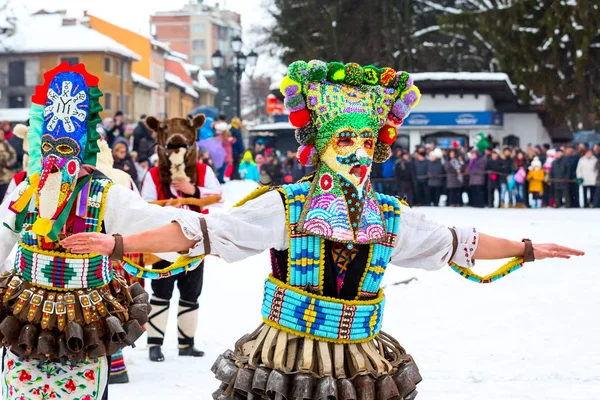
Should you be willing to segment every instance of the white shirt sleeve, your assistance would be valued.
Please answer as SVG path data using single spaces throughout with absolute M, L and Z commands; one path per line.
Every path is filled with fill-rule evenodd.
M 141 191 L 141 196 L 146 202 L 157 201 L 158 199 L 157 189 L 152 178 L 151 173 L 147 172 L 143 180 Z
M 239 207 L 232 208 L 229 212 L 220 214 L 198 215 L 193 218 L 178 218 L 174 220 L 181 225 L 184 235 L 191 240 L 198 240 L 198 242 L 189 252 L 190 257 L 204 254 L 204 244 L 200 226 L 200 218 L 204 218 L 206 222 L 211 249 L 211 254 L 218 255 L 227 262 L 234 262 L 260 253 L 267 249 L 274 248 L 280 250 L 288 248 L 288 239 L 285 208 L 280 194 L 276 190 L 264 194 L 255 199 L 250 201 Z
M 28 184 L 24 181 L 11 192 L 6 192 L 8 193 L 0 206 L 0 272 L 2 272 L 5 261 L 10 255 L 20 236 L 11 230 L 14 227 L 16 219 L 16 214 L 8 209 L 10 202 L 15 201 L 20 195 L 21 190 Z
M 211 167 L 207 165 L 204 180 L 204 187 L 199 187 L 200 193 L 201 198 L 209 196 L 218 195 L 220 196 L 222 193 L 221 189 L 220 184 L 214 172 Z
M 5 198 L 7 198 L 10 194 L 14 192 L 14 191 L 17 187 L 16 181 L 15 181 L 14 177 L 13 177 L 10 182 L 5 193 Z
M 192 211 L 170 207 L 162 207 L 148 203 L 141 197 L 132 191 L 120 186 L 114 185 L 109 188 L 106 200 L 106 208 L 104 218 L 106 233 L 111 234 L 118 233 L 125 236 L 155 229 L 173 222 L 176 218 L 192 219 L 197 218 L 198 214 Z M 167 254 L 156 254 L 160 257 L 169 261 L 174 261 L 179 255 L 172 253 Z
M 448 227 L 426 219 L 424 215 L 402 205 L 401 223 L 395 247 L 392 253 L 390 263 L 402 267 L 430 270 L 437 270 L 447 265 L 452 254 L 453 248 L 453 237 Z M 471 267 L 471 260 L 478 243 L 478 234 L 476 229 L 471 227 L 456 228 L 458 243 L 457 250 L 452 260 L 457 264 L 464 267 Z

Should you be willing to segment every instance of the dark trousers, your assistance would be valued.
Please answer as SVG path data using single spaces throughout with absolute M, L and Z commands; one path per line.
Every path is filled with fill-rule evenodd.
M 598 195 L 596 187 L 597 186 L 583 186 L 584 203 L 584 207 L 592 207 L 594 203 L 596 195 L 597 197 Z
M 491 208 L 495 207 L 494 206 L 494 204 L 495 192 L 497 191 L 500 198 L 500 188 L 496 186 L 490 185 L 488 186 L 487 199 L 487 206 Z
M 241 178 L 238 171 L 241 160 L 242 155 L 236 155 L 238 156 L 233 156 L 233 168 L 230 180 L 240 180 Z
M 414 195 L 414 191 L 413 186 L 411 182 L 402 181 L 398 181 L 397 183 L 398 187 L 398 194 L 400 198 L 402 198 L 406 197 L 406 201 L 407 201 L 409 205 L 413 205 Z
M 442 193 L 443 187 L 441 186 L 430 186 L 429 189 L 429 195 L 430 203 L 425 204 L 430 206 L 431 202 L 434 206 L 439 206 L 439 203 L 440 197 Z
M 447 206 L 457 206 L 462 205 L 462 188 L 450 188 L 447 190 L 448 196 Z
M 486 191 L 484 185 L 475 185 L 470 187 L 470 199 L 469 203 L 471 207 L 483 208 L 485 204 L 485 198 L 484 198 Z
M 417 181 L 415 196 L 415 204 L 418 205 L 429 205 L 429 192 L 428 188 L 427 183 L 426 181 Z
M 570 205 L 566 207 L 576 208 L 579 208 L 580 206 L 579 185 L 576 183 L 569 183 Z
M 180 295 L 180 299 L 184 300 L 191 303 L 196 303 L 202 292 L 203 280 L 204 263 L 201 263 L 197 268 L 186 273 L 182 273 L 162 279 L 151 280 L 151 284 L 153 295 L 164 300 L 170 300 L 172 296 L 175 284 L 176 282 Z M 153 269 L 164 269 L 172 264 L 166 261 L 157 262 L 153 267 Z
M 565 207 L 570 208 L 571 206 L 571 200 L 570 191 L 568 186 L 562 186 L 560 187 L 555 187 L 554 190 L 554 198 L 555 202 L 554 207 L 556 208 L 560 207 L 564 204 Z M 564 198 L 564 203 L 563 201 Z

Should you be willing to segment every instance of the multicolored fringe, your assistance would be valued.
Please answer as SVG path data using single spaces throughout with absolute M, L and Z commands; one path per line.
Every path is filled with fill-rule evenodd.
M 165 278 L 179 274 L 195 268 L 202 262 L 205 256 L 202 255 L 197 257 L 193 257 L 181 256 L 171 265 L 167 268 L 154 270 L 139 266 L 134 262 L 126 257 L 122 265 L 125 271 L 138 278 L 147 279 L 160 279 Z
M 401 213 L 400 202 L 396 197 L 390 196 L 384 194 L 376 193 L 376 198 L 381 208 L 387 232 L 385 240 L 379 243 L 372 245 L 368 265 L 359 287 L 358 298 L 374 298 L 377 294 L 382 280 L 393 251 L 400 226 L 400 215 Z
M 18 244 L 14 267 L 23 277 L 28 282 L 45 287 L 64 289 L 78 289 L 99 287 L 107 285 L 113 278 L 112 262 L 107 257 L 101 256 L 79 255 L 53 251 L 47 251 L 22 243 Z
M 262 313 L 265 324 L 298 336 L 339 343 L 358 343 L 370 340 L 381 330 L 382 316 L 385 303 L 383 291 L 379 291 L 377 298 L 366 301 L 360 301 L 356 300 L 346 301 L 328 297 L 319 296 L 297 289 L 278 280 L 271 275 L 265 284 L 265 288 Z
M 117 375 L 122 374 L 127 372 L 127 371 L 122 350 L 119 350 L 111 356 L 111 360 L 110 375 Z
M 519 269 L 523 266 L 523 257 L 515 257 L 504 265 L 492 273 L 484 276 L 477 275 L 467 268 L 463 268 L 452 262 L 449 263 L 450 267 L 456 272 L 465 278 L 471 281 L 478 283 L 490 283 L 502 278 L 515 271 Z
M 302 184 L 284 185 L 279 189 L 286 197 L 286 205 L 287 219 L 289 223 L 289 256 L 288 260 L 289 270 L 287 283 L 295 287 L 305 289 L 308 285 L 314 291 L 321 292 L 323 279 L 324 247 L 324 241 L 318 237 L 298 232 L 298 224 L 310 187 L 310 183 L 300 183 Z

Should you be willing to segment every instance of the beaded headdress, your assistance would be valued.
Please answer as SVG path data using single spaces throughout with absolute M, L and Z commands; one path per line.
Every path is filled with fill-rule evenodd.
M 291 64 L 281 86 L 281 91 L 285 97 L 284 103 L 289 112 L 290 123 L 296 128 L 296 138 L 301 145 L 298 151 L 298 158 L 303 165 L 316 165 L 317 171 L 298 228 L 312 234 L 340 242 L 355 243 L 374 243 L 382 240 L 385 235 L 385 228 L 369 178 L 372 162 L 384 162 L 391 155 L 391 146 L 397 138 L 397 129 L 419 101 L 420 93 L 407 72 L 397 72 L 391 68 L 363 67 L 354 63 L 343 64 L 336 62 L 327 63 L 317 60 L 308 62 L 298 61 Z
M 96 130 L 96 126 L 101 120 L 99 114 L 102 110 L 99 100 L 102 94 L 98 87 L 98 78 L 88 73 L 82 64 L 71 66 L 65 62 L 44 74 L 44 83 L 36 87 L 30 111 L 30 128 L 27 136 L 30 148 L 28 169 L 29 177 L 29 187 L 12 207 L 14 212 L 21 212 L 35 193 L 38 217 L 32 229 L 36 234 L 56 240 L 58 232 L 63 228 L 78 193 L 84 185 L 79 185 L 78 180 L 82 165 L 96 166 L 96 156 L 99 151 L 97 142 L 100 137 Z

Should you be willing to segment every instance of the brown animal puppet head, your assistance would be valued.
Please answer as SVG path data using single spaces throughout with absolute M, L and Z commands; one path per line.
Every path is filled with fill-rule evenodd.
M 173 118 L 160 121 L 156 118 L 152 116 L 146 117 L 146 123 L 148 127 L 157 133 L 157 151 L 159 158 L 158 164 L 161 180 L 167 189 L 170 185 L 172 180 L 181 178 L 186 179 L 195 184 L 197 180 L 196 166 L 198 159 L 198 152 L 196 143 L 197 135 L 197 130 L 201 128 L 205 122 L 205 115 L 199 114 L 192 119 L 182 118 Z

